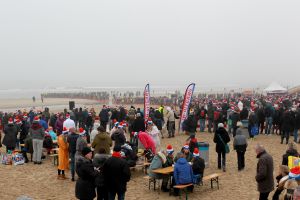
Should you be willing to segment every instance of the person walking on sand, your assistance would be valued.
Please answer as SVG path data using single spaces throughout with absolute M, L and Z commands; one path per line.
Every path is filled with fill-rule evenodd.
M 75 128 L 70 128 L 68 138 L 67 136 L 67 140 L 69 144 L 69 154 L 71 161 L 70 163 L 71 167 L 71 171 L 72 181 L 75 181 L 75 160 L 76 148 L 77 140 L 79 137 L 79 135 L 75 132 Z
M 238 167 L 238 171 L 240 171 L 244 169 L 245 167 L 245 154 L 247 147 L 247 140 L 245 134 L 244 136 L 241 128 L 238 128 L 236 132 L 236 137 L 235 135 L 233 143 L 234 149 L 235 149 L 237 153 Z
M 58 156 L 59 161 L 58 170 L 58 178 L 59 180 L 63 180 L 66 179 L 65 172 L 65 170 L 69 169 L 69 146 L 67 142 L 67 136 L 69 132 L 68 132 L 66 127 L 64 127 L 63 132 L 63 133 L 58 136 L 57 142 L 59 147 Z
M 269 197 L 270 192 L 274 190 L 274 180 L 273 173 L 274 169 L 273 160 L 272 156 L 268 154 L 263 146 L 258 144 L 255 149 L 258 160 L 259 158 L 257 165 L 257 171 L 255 179 L 256 179 L 257 184 L 259 193 L 260 193 L 259 200 L 268 200 L 268 195 Z
M 218 169 L 220 169 L 222 168 L 225 173 L 226 170 L 226 153 L 229 153 L 227 149 L 228 145 L 229 144 L 226 144 L 230 142 L 230 138 L 228 134 L 228 133 L 224 127 L 225 126 L 221 123 L 219 123 L 218 126 L 218 128 L 215 133 L 213 142 L 216 143 L 216 151 L 218 154 Z

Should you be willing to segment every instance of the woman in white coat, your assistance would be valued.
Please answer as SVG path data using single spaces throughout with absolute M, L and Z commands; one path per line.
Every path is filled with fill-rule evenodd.
M 147 124 L 147 128 L 146 132 L 150 135 L 155 143 L 156 147 L 156 150 L 159 151 L 160 149 L 160 139 L 159 135 L 160 131 L 158 129 L 152 121 L 148 121 Z

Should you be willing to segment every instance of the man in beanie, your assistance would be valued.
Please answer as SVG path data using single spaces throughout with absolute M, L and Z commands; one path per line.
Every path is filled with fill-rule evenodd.
M 77 172 L 79 178 L 76 183 L 75 189 L 75 193 L 76 197 L 77 198 L 81 200 L 92 200 L 96 197 L 95 186 L 95 179 L 98 174 L 98 172 L 94 170 L 94 167 L 92 161 L 92 152 L 90 148 L 86 147 L 84 147 L 80 153 L 80 154 L 76 163 L 76 174 Z
M 129 166 L 125 160 L 121 158 L 121 147 L 119 146 L 115 146 L 113 150 L 112 158 L 111 156 L 105 163 L 103 167 L 103 169 L 105 184 L 107 187 L 109 194 L 109 200 L 114 200 L 116 196 L 116 194 L 118 195 L 118 199 L 121 200 L 125 199 L 125 194 L 127 187 L 127 182 L 130 180 L 131 174 Z
M 193 154 L 192 166 L 194 178 L 194 183 L 198 184 L 202 181 L 202 177 L 203 177 L 205 167 L 205 163 L 204 159 L 200 157 L 200 156 L 198 148 L 195 148 Z
M 71 161 L 70 164 L 71 171 L 72 181 L 75 181 L 75 159 L 76 149 L 77 141 L 79 137 L 79 135 L 75 132 L 75 128 L 70 128 L 69 130 L 69 134 L 67 138 L 67 141 L 69 145 L 69 153 Z

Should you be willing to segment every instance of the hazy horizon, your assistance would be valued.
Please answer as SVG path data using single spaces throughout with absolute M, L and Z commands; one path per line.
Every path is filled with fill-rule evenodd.
M 122 86 L 143 88 L 146 83 L 156 86 L 171 86 L 186 87 L 189 83 L 194 82 L 200 87 L 230 87 L 253 88 L 266 86 L 273 82 L 277 82 L 285 87 L 300 85 L 299 75 L 300 71 L 300 38 L 300 15 L 299 11 L 300 1 L 294 0 L 289 1 L 273 0 L 227 0 L 193 1 L 165 0 L 141 1 L 137 0 L 95 1 L 58 0 L 46 1 L 31 0 L 23 1 L 0 1 L 0 66 L 1 72 L 0 89 L 12 89 L 16 88 L 27 89 L 35 89 L 51 87 L 113 87 Z

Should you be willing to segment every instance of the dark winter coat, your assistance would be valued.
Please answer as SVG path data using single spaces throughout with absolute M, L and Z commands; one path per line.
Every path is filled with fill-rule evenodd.
M 249 126 L 254 127 L 252 126 L 258 125 L 258 119 L 256 113 L 251 113 L 249 117 Z
M 145 126 L 144 119 L 140 117 L 137 117 L 134 121 L 132 126 L 133 132 L 141 132 L 139 131 L 145 132 Z
M 215 133 L 214 138 L 214 143 L 216 143 L 216 152 L 218 153 L 225 152 L 225 145 L 222 143 L 224 142 L 226 144 L 230 142 L 230 138 L 227 131 L 223 128 L 218 128 Z M 223 141 L 223 142 L 221 140 L 219 136 L 221 136 L 221 137 Z
M 195 157 L 193 161 L 192 167 L 193 171 L 194 176 L 195 175 L 199 175 L 199 174 L 203 175 L 204 173 L 205 166 L 205 162 L 203 158 L 199 157 Z
M 295 124 L 294 122 L 295 126 L 295 129 L 299 130 L 300 128 L 300 110 L 296 112 L 295 117 Z
M 283 114 L 282 121 L 282 130 L 286 132 L 290 132 L 289 133 L 293 131 L 294 129 L 294 118 L 292 112 L 288 111 L 287 111 Z
M 212 105 L 210 105 L 208 106 L 207 115 L 209 120 L 213 120 L 214 118 L 214 109 Z
M 20 128 L 21 129 L 20 132 L 20 140 L 24 140 L 27 136 L 29 131 L 30 125 L 27 121 L 22 121 L 22 124 Z
M 298 154 L 297 150 L 293 149 L 289 149 L 289 151 L 288 149 L 284 155 L 283 154 L 282 161 L 282 165 L 284 165 L 288 166 L 288 157 L 290 156 L 299 157 L 299 152 Z
M 207 110 L 205 108 L 201 108 L 199 111 L 198 115 L 199 117 L 199 119 L 206 119 L 207 114 Z
M 105 185 L 105 181 L 103 172 L 103 168 L 104 164 L 109 157 L 110 159 L 110 155 L 108 154 L 97 154 L 94 156 L 93 163 L 94 167 L 98 168 L 100 172 L 96 177 L 95 180 L 96 187 L 104 187 Z
M 64 120 L 63 119 L 61 120 L 58 118 L 55 124 L 55 128 L 58 134 L 59 132 L 61 134 L 63 130 L 63 126 Z
M 96 197 L 95 186 L 94 181 L 95 183 L 95 178 L 98 174 L 94 169 L 94 167 L 91 160 L 89 160 L 81 156 L 77 159 L 76 166 L 76 172 L 79 178 L 76 183 L 75 190 L 75 194 L 78 199 L 93 199 Z
M 67 142 L 69 143 L 69 151 L 71 154 L 75 154 L 76 152 L 76 148 L 77 140 L 79 137 L 79 135 L 75 133 L 70 133 L 72 134 L 69 134 L 67 138 Z
M 232 121 L 232 127 L 235 128 L 237 127 L 237 123 L 240 119 L 240 114 L 236 112 L 234 112 L 230 115 L 229 119 L 233 120 Z
M 261 107 L 260 109 L 258 109 L 257 113 L 258 121 L 261 123 L 265 121 L 265 116 L 264 111 Z
M 2 143 L 4 145 L 9 148 L 14 148 L 16 147 L 17 133 L 18 135 L 17 127 L 13 124 L 9 124 L 5 126 L 4 131 L 4 137 Z
M 245 106 L 242 111 L 240 113 L 240 120 L 244 120 L 248 119 L 249 112 L 247 108 Z
M 102 109 L 100 113 L 99 112 L 100 121 L 104 122 L 108 122 L 109 118 L 109 114 L 108 109 Z
M 118 130 L 114 132 L 111 136 L 112 141 L 116 142 L 115 143 L 115 146 L 121 146 L 125 144 L 126 140 L 125 135 L 124 137 L 124 132 L 122 130 Z
M 190 133 L 195 133 L 196 131 L 197 126 L 197 122 L 194 116 L 193 115 L 189 115 L 188 117 L 184 122 L 185 131 L 189 132 Z
M 265 150 L 256 157 L 259 158 L 257 165 L 256 181 L 258 185 L 258 190 L 260 193 L 264 193 L 271 192 L 274 188 L 274 181 L 273 172 L 274 170 L 273 159 Z
M 103 169 L 105 180 L 105 184 L 110 192 L 126 192 L 127 187 L 127 183 L 130 179 L 131 175 L 130 169 L 127 163 L 124 159 L 115 157 L 110 157 L 105 163 L 103 167 Z

